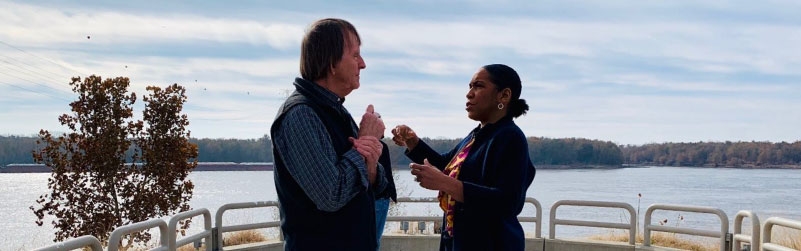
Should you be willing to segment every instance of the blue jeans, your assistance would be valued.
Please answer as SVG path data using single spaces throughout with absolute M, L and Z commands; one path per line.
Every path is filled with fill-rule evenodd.
M 375 202 L 376 227 L 377 239 L 377 250 L 380 250 L 380 243 L 386 221 L 387 216 L 389 207 L 390 199 L 388 198 L 382 198 L 380 199 L 376 199 Z

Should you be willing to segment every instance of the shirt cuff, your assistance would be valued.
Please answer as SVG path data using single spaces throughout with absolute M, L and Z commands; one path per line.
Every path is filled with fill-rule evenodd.
M 427 151 L 427 149 L 431 148 L 423 141 L 419 140 L 417 145 L 414 149 L 410 150 L 407 148 L 404 152 L 405 155 L 414 162 L 422 163 L 423 159 L 425 159 Z
M 369 181 L 367 178 L 366 163 L 363 157 L 360 153 L 354 149 L 352 149 L 345 152 L 344 157 L 350 160 L 351 163 L 354 163 L 359 173 L 359 178 L 361 182 L 361 189 L 365 190 L 369 188 Z

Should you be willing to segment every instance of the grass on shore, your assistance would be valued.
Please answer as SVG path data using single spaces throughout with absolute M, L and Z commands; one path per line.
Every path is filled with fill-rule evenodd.
M 676 234 L 656 232 L 652 234 L 651 239 L 652 245 L 657 246 L 696 251 L 710 251 L 719 250 L 717 243 L 705 243 L 683 239 Z M 801 250 L 801 231 L 780 227 L 776 227 L 773 231 L 771 242 L 779 244 L 783 246 L 798 250 Z M 611 233 L 607 235 L 601 235 L 591 236 L 590 239 L 594 240 L 618 242 L 629 242 L 629 235 L 625 233 Z M 635 243 L 643 243 L 644 237 L 641 233 L 636 236 Z
M 652 234 L 651 239 L 652 245 L 657 246 L 696 251 L 714 251 L 719 249 L 717 243 L 703 243 L 680 238 L 677 234 L 656 232 Z M 228 246 L 268 241 L 269 239 L 259 232 L 254 230 L 245 230 L 232 233 L 224 238 L 224 246 Z M 774 242 L 793 249 L 801 250 L 801 231 L 796 231 L 784 228 L 778 228 L 774 230 Z M 629 235 L 624 233 L 617 234 L 611 233 L 608 235 L 593 236 L 589 239 L 605 241 L 624 242 L 629 242 Z M 178 248 L 178 251 L 196 251 L 192 245 L 188 245 Z M 641 234 L 637 234 L 635 243 L 643 243 L 645 237 Z
M 680 238 L 676 234 L 658 233 L 653 233 L 651 236 L 651 244 L 654 246 L 667 247 L 685 250 L 700 251 L 712 251 L 719 250 L 717 244 L 699 243 L 701 242 L 692 241 Z M 601 235 L 591 236 L 590 239 L 594 240 L 618 242 L 629 242 L 629 235 L 625 233 L 611 233 L 607 235 Z M 644 237 L 642 234 L 638 234 L 635 238 L 635 243 L 644 243 Z
M 224 246 L 229 246 L 252 243 L 262 242 L 271 240 L 261 233 L 255 230 L 245 230 L 241 231 L 233 232 L 224 236 L 223 239 Z M 188 244 L 177 248 L 177 251 L 188 251 L 205 250 L 205 243 L 199 249 L 195 249 L 194 244 Z M 150 250 L 150 248 L 138 247 L 132 247 L 125 249 L 124 247 L 120 247 L 120 250 L 127 251 L 137 251 Z M 91 251 L 92 249 L 88 247 L 85 247 L 80 250 L 85 251 Z M 157 246 L 157 244 L 150 244 L 151 248 Z
M 244 231 L 239 231 L 226 235 L 223 239 L 224 246 L 230 246 L 244 244 L 262 242 L 270 240 L 261 233 L 255 230 L 246 230 Z M 177 251 L 196 251 L 193 244 L 189 244 L 177 248 Z M 205 250 L 205 244 L 199 249 L 201 250 Z
M 680 238 L 675 234 L 657 232 L 651 235 L 651 241 L 652 245 L 657 246 L 696 251 L 718 250 L 717 244 L 707 243 L 701 243 Z M 259 232 L 254 230 L 240 231 L 234 232 L 224 238 L 224 246 L 229 246 L 267 241 L 269 239 Z M 799 231 L 783 228 L 774 229 L 773 242 L 794 249 L 801 250 L 801 231 Z M 629 239 L 629 235 L 625 233 L 612 233 L 605 235 L 599 235 L 588 237 L 592 240 L 620 242 L 628 243 Z M 194 245 L 190 244 L 178 248 L 177 251 L 195 251 Z M 637 234 L 635 243 L 643 243 L 645 237 L 641 234 Z
M 783 227 L 779 226 L 773 229 L 772 240 L 771 242 L 779 244 L 797 250 L 801 250 L 801 231 Z

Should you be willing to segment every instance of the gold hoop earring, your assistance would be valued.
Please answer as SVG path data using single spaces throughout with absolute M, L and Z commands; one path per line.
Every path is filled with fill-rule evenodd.
M 499 110 L 502 110 L 504 106 L 503 103 L 499 103 L 497 107 L 498 107 Z

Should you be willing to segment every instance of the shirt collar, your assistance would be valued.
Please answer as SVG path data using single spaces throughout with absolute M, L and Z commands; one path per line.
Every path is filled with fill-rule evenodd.
M 488 135 L 492 132 L 496 130 L 503 125 L 512 121 L 512 117 L 510 116 L 505 116 L 499 120 L 495 123 L 490 123 L 486 124 L 483 128 L 480 124 L 473 129 L 472 132 L 472 136 L 476 138 L 479 138 Z
M 318 84 L 301 78 L 295 78 L 295 85 L 300 89 L 302 89 L 312 95 L 316 96 L 318 101 L 331 106 L 340 106 L 344 103 L 345 99 L 344 97 L 340 97 L 334 93 L 329 90 L 324 88 Z

